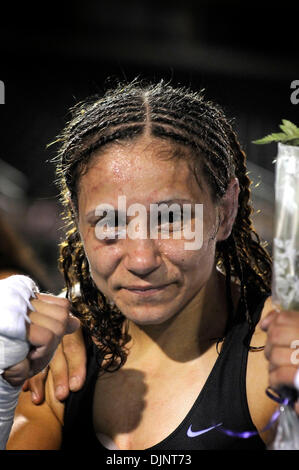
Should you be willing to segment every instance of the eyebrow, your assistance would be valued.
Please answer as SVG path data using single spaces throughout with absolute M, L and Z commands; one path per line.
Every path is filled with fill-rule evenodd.
M 181 198 L 177 198 L 173 199 L 169 199 L 153 203 L 151 204 L 157 204 L 159 205 L 165 203 L 188 203 L 193 203 L 194 202 L 189 199 Z
M 150 203 L 150 205 L 155 204 L 159 205 L 158 206 L 162 204 L 171 204 L 175 203 L 179 204 L 186 203 L 194 204 L 195 202 L 185 198 L 176 198 L 172 199 L 168 199 L 156 202 Z M 99 217 L 97 216 L 96 216 L 95 211 L 97 209 L 93 209 L 86 214 L 86 219 L 90 219 L 91 217 Z M 123 214 L 123 212 L 117 210 L 117 208 L 114 209 L 116 215 L 117 214 Z
M 91 219 L 95 217 L 102 217 L 105 215 L 99 216 L 101 215 L 96 215 L 95 213 L 95 209 L 92 210 L 86 214 L 85 218 L 89 221 Z M 115 214 L 123 214 L 123 212 L 119 211 L 116 209 L 114 211 Z M 108 213 L 113 211 L 110 210 L 106 211 L 108 212 Z

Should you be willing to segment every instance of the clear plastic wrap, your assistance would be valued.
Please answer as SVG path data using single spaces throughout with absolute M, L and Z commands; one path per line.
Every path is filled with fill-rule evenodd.
M 298 310 L 299 316 L 299 147 L 278 143 L 278 152 L 276 161 L 275 184 L 275 221 L 273 247 L 273 265 L 272 298 L 275 305 L 285 310 Z M 299 419 L 293 408 L 293 404 L 298 395 L 295 389 L 285 387 L 279 391 L 284 403 L 280 405 L 280 414 L 277 423 L 276 436 L 269 449 L 276 450 L 299 450 Z
M 279 143 L 276 162 L 275 185 L 275 221 L 273 247 L 273 274 L 272 297 L 273 301 L 282 308 L 286 310 L 298 310 L 299 315 L 299 147 L 295 146 L 286 145 Z
M 270 450 L 299 450 L 299 420 L 297 415 L 292 406 L 288 404 L 281 404 L 280 407 L 280 414 L 278 420 L 275 437 L 274 441 L 271 444 L 268 448 Z

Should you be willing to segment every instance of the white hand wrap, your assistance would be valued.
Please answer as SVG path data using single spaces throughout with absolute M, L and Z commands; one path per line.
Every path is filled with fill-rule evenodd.
M 295 375 L 294 381 L 294 385 L 297 391 L 299 392 L 299 369 L 298 369 Z
M 34 310 L 30 302 L 30 297 L 35 297 L 35 293 L 38 292 L 38 288 L 32 279 L 26 276 L 20 275 L 14 275 L 0 281 L 0 450 L 5 449 L 6 444 L 11 428 L 18 399 L 22 386 L 16 387 L 9 384 L 1 375 L 5 369 L 21 361 L 27 356 L 29 349 L 29 344 L 26 338 L 26 321 L 30 324 L 30 320 L 27 314 L 28 308 Z

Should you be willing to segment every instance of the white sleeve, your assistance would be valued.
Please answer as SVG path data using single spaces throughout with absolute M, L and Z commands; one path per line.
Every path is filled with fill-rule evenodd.
M 5 448 L 10 432 L 18 399 L 22 386 L 16 387 L 9 384 L 2 376 L 3 371 L 9 367 L 20 362 L 27 356 L 30 346 L 26 338 L 26 322 L 31 323 L 27 314 L 28 308 L 34 310 L 30 302 L 30 297 L 35 297 L 35 293 L 38 292 L 38 288 L 32 279 L 26 276 L 18 275 L 14 275 L 0 281 L 0 450 L 6 449 Z

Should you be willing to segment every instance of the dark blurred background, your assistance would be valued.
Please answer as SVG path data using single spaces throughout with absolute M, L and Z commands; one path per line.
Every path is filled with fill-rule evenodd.
M 54 140 L 68 118 L 68 108 L 87 95 L 104 90 L 119 79 L 131 80 L 136 77 L 158 80 L 164 78 L 176 85 L 188 85 L 195 90 L 205 88 L 207 97 L 219 103 L 234 121 L 234 126 L 248 158 L 248 169 L 253 180 L 252 195 L 255 209 L 254 222 L 263 239 L 269 242 L 270 252 L 273 226 L 274 174 L 275 144 L 261 146 L 253 145 L 251 141 L 278 130 L 278 125 L 284 117 L 299 125 L 299 105 L 291 104 L 291 82 L 299 79 L 299 63 L 298 40 L 299 6 L 287 1 L 282 3 L 234 1 L 144 1 L 130 0 L 107 2 L 87 0 L 83 2 L 40 2 L 39 7 L 33 4 L 15 4 L 1 13 L 0 54 L 0 79 L 5 83 L 5 104 L 0 105 L 1 135 L 0 158 L 0 209 L 23 240 L 30 245 L 44 266 L 49 289 L 56 292 L 63 284 L 56 267 L 57 244 L 63 233 L 59 213 L 60 209 L 54 179 L 54 166 L 47 161 L 55 155 L 53 148 L 46 148 L 47 144 Z

